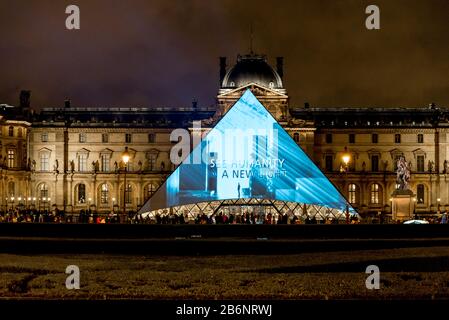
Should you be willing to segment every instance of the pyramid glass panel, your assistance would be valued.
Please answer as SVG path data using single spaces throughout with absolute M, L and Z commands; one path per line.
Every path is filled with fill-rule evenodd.
M 232 199 L 267 199 L 317 205 L 344 210 L 348 203 L 335 187 L 248 89 L 242 96 L 168 178 L 165 182 L 141 209 L 139 213 L 146 213 L 154 210 L 195 203 Z M 355 213 L 354 209 L 348 204 L 350 212 Z

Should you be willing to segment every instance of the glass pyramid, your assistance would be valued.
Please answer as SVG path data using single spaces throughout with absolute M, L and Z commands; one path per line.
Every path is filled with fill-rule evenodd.
M 248 89 L 242 96 L 217 124 L 183 161 L 149 200 L 144 205 L 139 212 L 141 214 L 160 209 L 196 203 L 232 199 L 247 198 L 268 199 L 317 205 L 336 209 L 345 210 L 348 202 L 335 187 Z M 354 209 L 348 204 L 349 212 L 355 213 Z

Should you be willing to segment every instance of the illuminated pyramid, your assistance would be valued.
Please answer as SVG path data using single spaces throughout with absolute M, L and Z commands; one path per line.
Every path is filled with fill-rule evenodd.
M 342 195 L 305 153 L 248 89 L 235 104 L 167 179 L 164 183 L 142 207 L 138 213 L 143 214 L 160 209 L 198 203 L 245 198 L 266 199 L 315 205 L 334 209 L 345 210 L 348 205 L 350 213 L 356 213 Z

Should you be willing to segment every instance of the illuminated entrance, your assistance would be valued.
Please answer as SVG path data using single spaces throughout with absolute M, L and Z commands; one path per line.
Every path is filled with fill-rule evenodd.
M 184 160 L 140 210 L 138 214 L 145 218 L 160 214 L 176 213 L 193 217 L 198 214 L 214 215 L 220 212 L 231 212 L 230 208 L 241 213 L 244 208 L 255 210 L 262 214 L 272 213 L 293 216 L 343 219 L 346 213 L 357 214 L 335 187 L 248 89 L 236 103 Z

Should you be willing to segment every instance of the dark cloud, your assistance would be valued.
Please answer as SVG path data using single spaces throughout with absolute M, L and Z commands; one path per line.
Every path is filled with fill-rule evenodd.
M 75 105 L 187 105 L 194 97 L 203 105 L 213 104 L 218 87 L 218 57 L 223 55 L 234 61 L 237 53 L 247 53 L 249 45 L 249 25 L 254 23 L 256 52 L 267 54 L 273 64 L 276 56 L 285 56 L 285 83 L 294 105 L 302 105 L 305 101 L 322 106 L 423 106 L 433 102 L 449 106 L 448 51 L 449 0 L 323 1 L 187 0 L 73 1 L 30 1 L 0 0 L 0 101 L 16 105 L 19 89 L 32 89 L 32 100 L 35 107 L 60 105 L 66 97 L 70 97 Z M 65 29 L 65 6 L 76 3 L 81 8 L 81 31 L 69 31 Z M 365 29 L 365 7 L 370 4 L 379 5 L 381 12 L 381 31 L 369 31 Z

